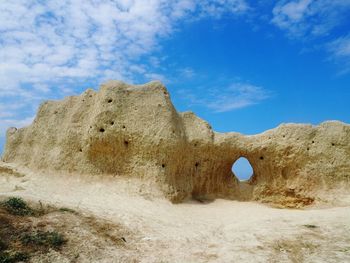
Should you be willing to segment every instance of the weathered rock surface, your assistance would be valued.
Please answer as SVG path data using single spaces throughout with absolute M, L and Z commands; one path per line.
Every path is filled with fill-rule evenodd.
M 29 127 L 19 129 L 10 128 L 7 133 L 7 140 L 3 157 L 3 161 L 17 163 L 36 169 L 119 176 L 124 177 L 135 177 L 152 182 L 163 191 L 165 196 L 176 203 L 190 197 L 199 198 L 224 198 L 242 200 L 255 200 L 268 201 L 285 206 L 298 206 L 310 204 L 319 199 L 329 201 L 322 192 L 343 189 L 345 193 L 350 193 L 350 125 L 336 121 L 326 122 L 318 126 L 298 124 L 284 124 L 258 135 L 247 136 L 237 133 L 215 133 L 210 125 L 190 112 L 178 113 L 172 104 L 166 88 L 160 82 L 153 82 L 143 85 L 135 86 L 116 81 L 111 81 L 101 85 L 99 92 L 89 89 L 79 96 L 68 97 L 61 101 L 48 101 L 41 105 L 34 121 Z M 255 172 L 248 182 L 240 182 L 231 171 L 233 163 L 240 157 L 246 157 L 250 162 Z

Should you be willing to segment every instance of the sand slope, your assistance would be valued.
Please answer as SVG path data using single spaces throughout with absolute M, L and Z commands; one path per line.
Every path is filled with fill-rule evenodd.
M 7 164 L 0 164 L 0 196 L 21 196 L 27 199 L 71 208 L 86 214 L 91 214 L 113 226 L 123 227 L 127 235 L 127 245 L 121 248 L 108 243 L 102 238 L 94 238 L 89 234 L 77 235 L 68 248 L 81 255 L 74 262 L 350 262 L 350 206 L 328 208 L 313 207 L 306 210 L 278 209 L 251 202 L 239 202 L 218 199 L 211 203 L 191 202 L 175 205 L 164 199 L 160 192 L 158 198 L 154 193 L 138 192 L 144 182 L 133 179 L 126 179 L 91 177 L 74 175 L 35 173 L 28 170 L 18 168 L 17 172 L 3 167 L 11 167 Z M 73 262 L 69 255 L 58 255 L 56 251 L 50 258 L 36 258 L 37 262 Z M 78 233 L 87 233 L 83 223 Z M 344 203 L 349 203 L 349 196 L 342 196 Z

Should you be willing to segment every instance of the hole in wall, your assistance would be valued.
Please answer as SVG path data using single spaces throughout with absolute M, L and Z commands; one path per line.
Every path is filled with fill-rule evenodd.
M 100 128 L 100 130 L 98 130 L 102 133 L 106 131 L 105 130 L 104 128 Z
M 335 146 L 335 143 L 332 143 L 332 146 Z
M 124 140 L 125 147 L 126 146 L 128 146 L 129 142 L 126 140 Z
M 165 164 L 160 165 L 163 167 L 161 168 L 165 168 Z
M 288 175 L 288 168 L 284 167 L 281 172 L 282 177 L 285 179 L 287 179 Z
M 236 160 L 232 167 L 232 171 L 235 175 L 240 181 L 244 181 L 248 180 L 252 177 L 253 173 L 253 169 L 248 159 L 244 157 L 240 157 L 240 158 Z
M 113 125 L 114 125 L 114 121 L 111 121 L 110 124 Z
M 111 103 L 113 100 L 112 99 L 108 99 L 108 103 Z

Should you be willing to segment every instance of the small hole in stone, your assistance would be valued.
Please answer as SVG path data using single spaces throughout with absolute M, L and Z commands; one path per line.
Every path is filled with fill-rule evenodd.
M 167 95 L 167 93 L 168 92 L 164 91 L 164 95 Z
M 79 152 L 82 152 L 82 149 L 79 149 Z
M 104 128 L 100 128 L 100 130 L 99 131 L 103 133 L 104 131 L 105 133 L 105 129 Z
M 295 140 L 299 140 L 299 138 L 298 138 Z
M 89 95 L 90 99 L 92 96 L 93 95 Z
M 308 152 L 310 148 L 308 146 L 307 148 Z
M 129 143 L 127 140 L 124 140 L 124 143 L 127 147 Z
M 264 160 L 264 157 L 262 156 L 261 155 L 259 159 L 261 160 Z
M 57 114 L 58 112 L 59 111 L 55 111 L 54 114 Z
M 114 125 L 114 121 L 111 121 L 110 124 L 113 125 Z
M 238 159 L 237 159 L 233 165 L 231 169 L 234 174 L 240 181 L 244 181 L 248 180 L 252 177 L 254 172 L 252 167 L 248 159 L 242 157 Z
M 335 146 L 335 143 L 332 143 L 332 146 Z
M 195 142 L 194 147 L 197 147 L 197 143 L 196 144 Z
M 108 103 L 110 103 L 114 100 L 110 99 L 109 98 Z
M 162 164 L 162 168 L 165 168 L 165 164 Z
M 197 161 L 195 164 L 195 167 L 198 167 L 199 165 L 199 163 Z
M 315 143 L 315 141 L 312 141 L 312 143 Z
M 126 128 L 123 124 L 122 128 L 125 129 Z
M 283 135 L 283 139 L 284 138 L 287 136 Z

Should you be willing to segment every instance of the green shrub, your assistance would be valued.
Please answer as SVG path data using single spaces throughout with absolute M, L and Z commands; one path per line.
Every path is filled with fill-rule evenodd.
M 63 245 L 66 241 L 63 235 L 55 231 L 36 231 L 38 232 L 24 234 L 21 238 L 21 242 L 26 245 L 33 245 L 51 247 L 58 248 Z
M 0 240 L 0 251 L 6 250 L 8 246 L 4 241 Z
M 3 202 L 4 209 L 5 208 L 10 214 L 22 216 L 28 215 L 32 215 L 33 213 L 33 211 L 26 203 L 22 198 L 14 197 L 12 197 Z
M 30 258 L 28 253 L 22 252 L 5 251 L 0 253 L 0 263 L 9 263 L 24 262 L 28 261 L 29 257 Z

